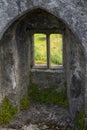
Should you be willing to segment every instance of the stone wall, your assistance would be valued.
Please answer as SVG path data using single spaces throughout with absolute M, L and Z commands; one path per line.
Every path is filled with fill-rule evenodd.
M 85 58 L 83 50 L 83 47 L 81 45 L 74 36 L 72 32 L 71 31 L 66 29 L 66 33 L 64 35 L 64 64 L 66 79 L 67 83 L 67 87 L 68 97 L 70 105 L 70 110 L 73 117 L 74 115 L 74 114 L 79 112 L 82 109 L 84 109 L 84 93 L 85 79 L 82 77 L 85 77 Z
M 47 29 L 52 29 L 56 30 L 53 25 L 54 22 L 55 28 L 56 26 L 58 30 L 58 25 L 63 25 L 62 32 L 63 30 L 64 38 L 64 73 L 63 77 L 64 77 L 68 87 L 67 88 L 67 94 L 69 102 L 69 109 L 70 113 L 72 116 L 76 114 L 78 112 L 85 107 L 85 112 L 87 117 L 87 98 L 86 100 L 87 94 L 87 47 L 87 8 L 86 10 L 87 1 L 83 0 L 83 1 L 79 0 L 73 1 L 75 0 L 67 0 L 63 1 L 59 0 L 53 0 L 55 1 L 50 0 L 44 1 L 46 0 L 39 0 L 37 3 L 37 0 L 29 0 L 31 1 L 25 0 L 13 0 L 9 1 L 8 0 L 4 0 L 0 1 L 0 104 L 5 96 L 9 96 L 11 100 L 14 105 L 18 105 L 19 103 L 20 98 L 26 93 L 27 93 L 27 87 L 29 83 L 29 77 L 30 67 L 32 66 L 31 49 L 29 45 L 31 44 L 31 33 L 28 31 L 33 28 L 38 30 L 37 25 L 41 25 L 39 27 L 43 27 L 46 28 L 45 24 L 42 25 L 38 24 L 34 24 L 37 23 L 37 18 L 35 21 L 35 15 L 36 11 L 32 14 L 32 10 L 38 9 L 42 10 L 42 15 L 41 13 L 42 17 L 45 11 L 47 15 L 50 14 L 50 18 L 52 18 L 53 23 L 49 24 L 51 20 L 51 19 L 48 19 L 49 23 L 45 23 L 49 25 Z M 30 23 L 34 20 L 33 27 Z M 33 20 L 29 21 L 29 19 L 31 16 Z M 34 76 L 38 72 L 33 72 Z M 41 15 L 39 20 L 42 20 Z M 38 28 L 40 29 L 44 29 L 42 28 Z M 28 25 L 28 29 L 27 26 L 25 26 Z
M 62 69 L 58 70 L 57 69 L 55 70 L 45 70 L 31 69 L 30 73 L 31 77 L 32 83 L 37 84 L 35 85 L 39 87 L 38 88 L 42 89 L 47 88 L 55 88 L 55 87 L 60 91 L 63 89 L 65 84 L 65 80 L 64 73 Z

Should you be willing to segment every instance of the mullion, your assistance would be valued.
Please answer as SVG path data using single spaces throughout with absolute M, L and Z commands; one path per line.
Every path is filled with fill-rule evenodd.
M 50 34 L 47 34 L 46 36 L 47 48 L 47 67 L 49 70 L 50 66 Z

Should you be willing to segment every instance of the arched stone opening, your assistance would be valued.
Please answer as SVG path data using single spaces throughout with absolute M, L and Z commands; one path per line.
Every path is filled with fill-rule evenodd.
M 64 87 L 64 83 L 66 83 L 67 89 L 66 95 L 67 95 L 68 106 L 67 110 L 69 109 L 70 114 L 73 118 L 81 109 L 84 109 L 84 97 L 85 69 L 84 64 L 85 66 L 85 59 L 83 46 L 81 45 L 72 32 L 61 20 L 57 18 L 53 15 L 42 9 L 36 9 L 32 11 L 31 11 L 20 18 L 14 23 L 8 29 L 3 36 L 1 41 L 0 48 L 1 61 L 0 66 L 1 66 L 0 71 L 1 82 L 0 83 L 1 91 L 0 96 L 2 100 L 5 96 L 9 96 L 9 97 L 15 106 L 16 105 L 20 106 L 19 102 L 23 95 L 27 93 L 28 92 L 29 78 L 29 74 L 32 73 L 32 81 L 40 87 L 49 87 L 50 84 L 57 85 L 58 85 L 59 89 L 63 88 Z M 47 71 L 45 70 L 42 71 L 38 70 L 38 71 L 31 68 L 33 60 L 32 46 L 33 42 L 32 39 L 32 35 L 36 32 L 43 32 L 48 34 L 49 32 L 53 32 L 62 33 L 64 38 L 63 41 L 63 69 L 58 69 L 54 71 L 52 70 Z

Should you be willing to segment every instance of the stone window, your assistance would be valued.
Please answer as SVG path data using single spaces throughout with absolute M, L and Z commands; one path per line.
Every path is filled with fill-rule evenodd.
M 63 36 L 62 34 L 54 33 L 48 33 L 50 34 L 42 33 L 34 33 L 33 38 L 33 58 L 34 56 L 33 61 L 33 66 L 31 67 L 36 68 L 42 68 L 53 69 L 51 68 L 55 69 L 62 66 L 63 64 L 63 49 L 62 51 L 63 45 Z

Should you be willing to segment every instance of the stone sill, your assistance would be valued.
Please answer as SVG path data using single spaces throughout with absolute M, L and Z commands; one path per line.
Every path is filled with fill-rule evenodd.
M 29 71 L 34 72 L 43 72 L 56 73 L 64 73 L 64 69 L 63 66 L 54 67 L 49 69 L 48 68 L 47 69 L 45 65 L 44 67 L 38 66 L 39 67 L 36 66 L 34 67 Z

